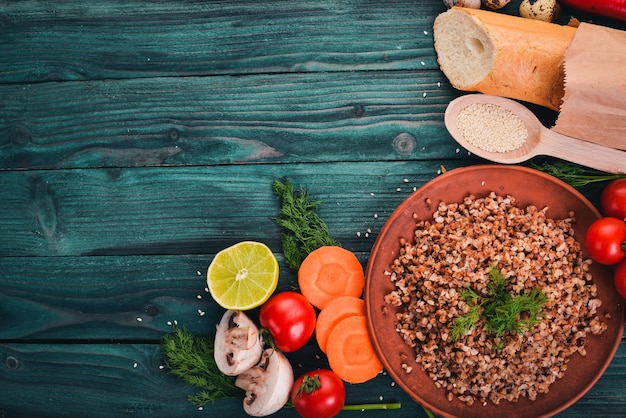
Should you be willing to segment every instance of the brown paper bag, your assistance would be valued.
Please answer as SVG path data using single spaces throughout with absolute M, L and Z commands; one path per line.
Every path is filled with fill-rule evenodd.
M 597 25 L 582 23 L 577 30 L 573 40 L 566 52 L 564 60 L 565 72 L 565 93 L 559 115 L 553 130 L 562 134 L 614 148 L 626 150 L 626 32 Z

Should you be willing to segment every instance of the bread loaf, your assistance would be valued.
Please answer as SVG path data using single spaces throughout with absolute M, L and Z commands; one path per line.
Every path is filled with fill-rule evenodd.
M 516 99 L 540 105 L 558 111 L 564 95 L 564 76 L 563 61 L 565 53 L 575 34 L 576 28 L 489 11 L 454 7 L 438 16 L 434 23 L 434 44 L 440 68 L 455 88 L 465 91 L 474 91 Z

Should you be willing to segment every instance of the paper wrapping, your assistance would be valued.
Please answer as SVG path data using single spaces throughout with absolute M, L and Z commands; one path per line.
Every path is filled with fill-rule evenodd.
M 626 150 L 626 32 L 592 24 L 581 23 L 564 57 L 565 79 L 565 92 L 560 112 L 553 130 L 562 134 L 613 148 Z

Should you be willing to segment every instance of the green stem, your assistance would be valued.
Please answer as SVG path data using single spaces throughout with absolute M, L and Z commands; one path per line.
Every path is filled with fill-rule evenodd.
M 429 418 L 436 418 L 434 414 L 427 408 L 426 407 L 422 407 L 424 411 Z
M 341 410 L 348 411 L 352 411 L 375 410 L 393 410 L 401 408 L 401 403 L 384 403 L 380 404 L 363 404 L 345 405 Z

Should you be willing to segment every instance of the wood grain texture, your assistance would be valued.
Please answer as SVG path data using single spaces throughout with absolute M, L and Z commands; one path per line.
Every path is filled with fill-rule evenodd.
M 442 114 L 450 100 L 457 95 L 438 71 L 406 71 L 402 72 L 373 72 L 263 75 L 244 77 L 189 77 L 30 84 L 26 85 L 0 85 L 0 169 L 109 167 L 217 164 L 266 162 L 292 162 L 438 159 L 452 155 L 458 146 L 444 127 Z
M 181 1 L 104 1 L 95 2 L 3 2 L 0 13 L 0 83 L 135 78 L 141 77 L 302 72 L 437 68 L 433 53 L 432 34 L 433 10 L 442 11 L 446 8 L 439 2 L 437 6 L 417 1 L 394 2 L 392 7 L 381 1 L 299 1 L 293 2 L 271 1 L 203 2 Z
M 3 396 L 0 402 L 0 417 L 79 416 L 116 417 L 125 415 L 166 417 L 179 416 L 206 416 L 243 417 L 239 400 L 222 400 L 206 407 L 204 411 L 199 411 L 185 400 L 188 394 L 194 393 L 194 389 L 181 384 L 179 380 L 160 368 L 163 358 L 157 345 L 148 344 L 0 344 L 0 390 Z M 626 349 L 622 344 L 613 363 L 596 385 L 574 406 L 558 416 L 565 417 L 586 416 L 601 417 L 614 417 L 621 404 L 626 382 L 623 378 L 626 361 Z M 402 409 L 393 411 L 376 411 L 372 417 L 425 417 L 423 410 L 400 390 L 387 375 L 381 375 L 365 384 L 347 386 L 347 403 L 402 402 Z M 315 358 L 316 353 L 307 348 L 293 363 L 294 373 L 298 375 L 323 363 Z M 293 410 L 283 409 L 273 417 L 297 417 Z M 365 415 L 358 411 L 341 414 L 346 417 Z
M 0 231 L 0 256 L 43 256 L 182 254 L 209 254 L 244 239 L 262 240 L 279 252 L 280 230 L 271 218 L 278 215 L 278 201 L 272 190 L 272 182 L 287 175 L 295 185 L 307 188 L 315 198 L 324 202 L 320 210 L 332 233 L 340 242 L 355 251 L 369 251 L 375 235 L 393 209 L 416 188 L 438 175 L 442 164 L 449 170 L 464 163 L 455 159 L 413 162 L 373 162 L 301 164 L 295 167 L 290 164 L 261 164 L 155 168 L 8 171 L 0 173 Z M 373 230 L 367 240 L 364 236 L 367 229 Z
M 281 268 L 279 291 L 288 289 L 296 276 L 286 268 L 280 246 L 280 230 L 272 220 L 279 210 L 270 182 L 285 176 L 323 202 L 319 211 L 332 233 L 347 248 L 355 252 L 364 266 L 377 234 L 395 207 L 413 190 L 439 174 L 442 165 L 448 169 L 483 162 L 457 146 L 443 124 L 443 113 L 449 101 L 458 95 L 438 69 L 431 29 L 435 16 L 446 9 L 440 1 L 196 1 L 101 1 L 0 1 L 0 418 L 244 416 L 240 400 L 224 400 L 199 411 L 184 398 L 194 390 L 160 368 L 163 359 L 157 343 L 175 321 L 198 335 L 210 335 L 223 312 L 206 293 L 205 272 L 216 251 L 246 238 L 266 242 L 276 254 Z M 561 417 L 613 417 L 623 413 L 626 388 L 626 341 L 607 371 L 588 394 Z M 341 417 L 426 417 L 425 413 L 384 374 L 362 385 L 347 385 L 348 403 L 403 402 L 400 411 L 346 412 Z M 303 350 L 288 355 L 296 373 L 327 365 L 313 339 Z M 296 417 L 294 410 L 284 409 L 276 417 Z M 515 13 L 519 0 L 513 0 L 504 12 Z

